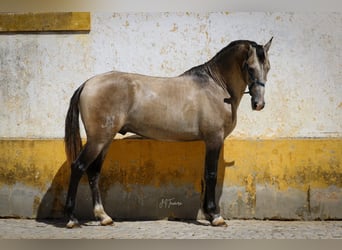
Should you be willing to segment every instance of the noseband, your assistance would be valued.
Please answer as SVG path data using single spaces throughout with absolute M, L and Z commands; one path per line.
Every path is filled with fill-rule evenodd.
M 257 79 L 256 78 L 253 74 L 250 68 L 246 62 L 245 67 L 248 73 L 250 80 L 251 80 L 251 84 L 248 84 L 248 91 L 244 92 L 244 94 L 250 94 L 251 96 L 251 89 L 252 89 L 254 85 L 258 85 L 264 87 L 265 87 L 265 83 L 262 82 Z

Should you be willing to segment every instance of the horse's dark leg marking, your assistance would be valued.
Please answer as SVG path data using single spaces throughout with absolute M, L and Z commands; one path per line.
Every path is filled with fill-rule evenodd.
M 205 186 L 204 205 L 204 209 L 206 213 L 210 215 L 215 213 L 216 211 L 215 194 L 215 190 L 217 179 L 217 167 L 220 150 L 220 147 L 213 149 L 207 149 L 206 153 L 205 162 Z
M 65 212 L 69 220 L 67 224 L 67 228 L 72 228 L 79 225 L 78 221 L 74 214 L 76 196 L 79 182 L 82 176 L 87 169 L 90 165 L 97 157 L 102 149 L 100 145 L 96 143 L 87 142 L 83 149 L 75 161 L 71 166 L 71 173 L 65 209 Z
M 75 227 L 79 225 L 79 223 L 74 214 L 75 202 L 76 195 L 79 182 L 83 174 L 82 167 L 84 165 L 77 161 L 71 165 L 71 174 L 70 178 L 69 185 L 66 202 L 65 209 L 66 216 L 68 217 L 69 221 L 67 225 L 68 229 L 69 228 Z M 79 165 L 82 165 L 82 166 L 79 167 Z
M 93 204 L 94 212 L 94 216 L 101 220 L 101 225 L 108 225 L 113 223 L 113 220 L 107 214 L 104 210 L 102 203 L 100 191 L 98 186 L 100 173 L 102 166 L 106 153 L 107 149 L 104 149 L 99 155 L 96 159 L 89 167 L 87 170 L 88 180 L 91 189 L 92 195 Z
M 217 144 L 219 145 L 213 146 L 206 145 L 205 169 L 205 188 L 203 208 L 205 213 L 210 217 L 211 224 L 215 226 L 227 226 L 223 218 L 222 218 L 217 210 L 215 194 L 217 179 L 218 162 L 222 144 Z

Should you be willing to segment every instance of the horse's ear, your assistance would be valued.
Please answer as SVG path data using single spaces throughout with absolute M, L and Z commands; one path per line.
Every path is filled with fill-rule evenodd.
M 263 46 L 266 53 L 267 53 L 271 45 L 273 38 L 273 36 L 269 41 L 268 43 Z

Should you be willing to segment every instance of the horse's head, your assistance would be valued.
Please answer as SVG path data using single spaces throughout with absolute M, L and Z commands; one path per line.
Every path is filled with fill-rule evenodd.
M 273 36 L 268 43 L 263 46 L 252 43 L 251 44 L 248 52 L 248 56 L 244 63 L 243 67 L 247 81 L 249 92 L 248 92 L 251 96 L 251 101 L 252 109 L 259 111 L 263 109 L 265 105 L 264 97 L 265 89 L 265 84 L 267 80 L 267 74 L 270 68 L 270 63 L 268 57 L 268 51 L 271 45 Z

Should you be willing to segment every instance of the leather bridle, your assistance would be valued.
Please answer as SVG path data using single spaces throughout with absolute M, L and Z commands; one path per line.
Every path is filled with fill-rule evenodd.
M 249 78 L 251 82 L 252 83 L 248 84 L 248 91 L 244 92 L 244 94 L 248 94 L 252 95 L 251 93 L 251 89 L 252 89 L 254 85 L 258 85 L 264 87 L 265 87 L 265 83 L 262 82 L 257 79 L 256 78 L 253 74 L 253 73 L 247 63 L 246 62 L 245 67 L 248 73 Z

